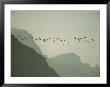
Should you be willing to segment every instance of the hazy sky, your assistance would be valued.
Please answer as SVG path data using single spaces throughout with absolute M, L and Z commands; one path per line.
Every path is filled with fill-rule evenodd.
M 60 54 L 67 53 L 76 53 L 81 59 L 83 63 L 88 63 L 92 66 L 95 66 L 97 63 L 99 66 L 100 62 L 100 11 L 84 11 L 60 10 L 49 11 L 49 10 L 39 10 L 35 11 L 12 11 L 11 14 L 11 27 L 14 28 L 21 29 L 25 29 L 30 33 L 32 33 L 34 37 L 38 37 L 39 36 L 43 38 L 44 37 L 46 38 L 55 36 L 56 37 L 58 36 L 67 40 L 67 42 L 64 46 L 60 43 L 59 43 L 60 45 L 53 44 L 51 41 L 48 41 L 47 44 L 45 44 L 41 42 L 37 42 L 35 41 L 36 44 L 39 45 L 44 55 L 46 55 L 50 58 L 56 56 Z M 79 42 L 76 40 L 74 40 L 74 37 L 81 38 L 79 37 L 83 37 L 86 36 L 89 42 L 88 44 L 83 41 Z M 91 39 L 94 38 L 95 42 L 92 42 Z

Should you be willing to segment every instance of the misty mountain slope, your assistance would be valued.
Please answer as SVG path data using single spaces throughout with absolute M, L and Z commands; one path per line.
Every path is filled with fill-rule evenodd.
M 50 68 L 47 63 L 45 58 L 39 54 L 34 51 L 33 49 L 26 46 L 19 42 L 15 37 L 11 35 L 11 76 L 14 77 L 34 77 L 32 76 L 37 77 L 54 77 L 58 76 L 54 69 Z
M 32 35 L 27 32 L 28 31 L 21 29 L 23 30 L 17 29 L 12 29 L 11 33 L 13 34 L 11 35 L 14 35 L 16 39 L 22 43 L 23 44 L 29 47 L 34 49 L 37 53 L 42 54 L 41 50 L 40 49 L 35 43 L 33 39 L 32 37 L 31 39 Z
M 57 73 L 59 76 L 68 77 L 81 77 L 85 76 L 90 77 L 95 77 L 100 76 L 100 70 L 98 66 L 93 68 L 94 67 L 90 67 L 89 64 L 83 64 L 80 59 L 77 55 L 73 53 L 68 53 L 70 54 L 63 54 L 50 59 L 46 59 L 47 62 L 49 66 L 53 68 Z

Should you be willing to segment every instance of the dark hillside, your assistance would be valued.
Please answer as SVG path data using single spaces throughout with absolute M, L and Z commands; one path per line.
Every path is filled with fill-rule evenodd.
M 37 77 L 54 77 L 58 76 L 56 72 L 51 68 L 49 67 L 47 63 L 45 58 L 39 54 L 34 51 L 33 49 L 28 47 L 24 45 L 18 41 L 17 40 L 14 36 L 11 35 L 11 76 L 14 77 L 34 77 L 32 76 Z

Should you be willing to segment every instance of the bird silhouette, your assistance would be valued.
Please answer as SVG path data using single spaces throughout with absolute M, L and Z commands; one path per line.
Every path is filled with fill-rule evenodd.
M 94 41 L 93 37 L 92 40 L 93 41 Z
M 41 38 L 38 39 L 41 40 Z
M 42 40 L 45 42 L 45 39 Z
M 40 41 L 39 40 L 43 42 L 44 43 L 46 43 L 48 41 L 52 41 L 53 44 L 56 43 L 56 45 L 62 45 L 62 46 L 66 44 L 67 42 L 68 46 L 71 42 L 69 39 L 69 41 L 62 36 L 56 36 L 50 37 L 50 36 L 47 38 L 39 36 L 38 37 L 36 36 L 37 37 L 32 36 L 32 34 L 28 37 L 27 37 L 21 33 L 22 34 L 18 34 L 14 35 L 17 36 L 20 40 L 24 41 L 22 40 L 29 40 L 27 39 L 32 38 L 36 40 L 36 41 Z M 79 41 L 79 44 L 81 42 L 86 43 L 91 43 L 92 41 L 95 42 L 95 39 L 93 38 L 91 38 L 89 42 L 88 37 L 84 36 L 83 37 L 79 37 L 73 36 L 73 38 L 74 39 Z M 72 37 L 68 36 L 70 37 L 68 39 L 72 38 Z M 84 42 L 83 41 L 84 39 Z
M 77 40 L 80 41 L 80 39 Z

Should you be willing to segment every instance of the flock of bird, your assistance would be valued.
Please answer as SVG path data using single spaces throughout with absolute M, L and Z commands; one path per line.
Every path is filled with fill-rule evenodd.
M 53 36 L 55 37 L 42 38 L 43 37 L 33 37 L 32 34 L 28 37 L 24 36 L 25 37 L 21 37 L 18 33 L 18 37 L 22 39 L 20 40 L 24 40 L 24 39 L 28 40 L 30 38 L 31 39 L 35 39 L 37 41 L 41 41 L 45 43 L 49 41 L 53 41 L 52 42 L 57 44 L 58 46 L 60 42 L 61 43 L 62 43 L 64 46 L 67 41 L 69 45 L 69 43 L 68 40 L 60 38 L 59 36 L 57 37 Z M 79 42 L 81 42 L 83 40 L 86 42 L 84 43 L 89 43 L 89 40 L 88 42 L 87 37 L 79 37 L 81 38 L 76 37 L 72 37 L 72 39 L 77 40 Z M 94 42 L 96 41 L 92 38 L 91 41 Z

